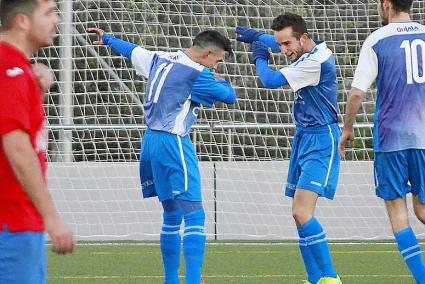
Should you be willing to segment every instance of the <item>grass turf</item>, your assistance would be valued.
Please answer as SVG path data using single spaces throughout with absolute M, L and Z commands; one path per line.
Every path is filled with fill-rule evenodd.
M 117 244 L 81 244 L 73 255 L 59 256 L 49 253 L 48 257 L 49 283 L 117 283 L 121 284 L 138 283 L 162 283 L 162 266 L 159 246 L 154 243 L 121 243 Z M 304 269 L 297 245 L 292 243 L 280 244 L 242 244 L 208 243 L 203 270 L 203 276 L 207 284 L 232 283 L 238 284 L 271 283 L 294 283 L 301 284 L 305 276 Z M 364 244 L 360 243 L 352 244 L 334 244 L 330 245 L 335 266 L 344 284 L 390 284 L 394 283 L 407 284 L 415 283 L 397 250 L 395 244 Z M 184 264 L 182 259 L 181 275 L 184 275 Z

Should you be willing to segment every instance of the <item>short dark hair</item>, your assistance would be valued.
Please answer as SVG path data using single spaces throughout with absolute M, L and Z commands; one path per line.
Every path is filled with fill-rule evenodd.
M 38 0 L 0 0 L 0 15 L 1 29 L 6 30 L 10 29 L 12 24 L 13 19 L 17 14 L 22 13 L 27 15 L 31 15 L 38 4 Z
M 280 15 L 273 20 L 271 28 L 273 30 L 278 32 L 287 27 L 292 27 L 293 33 L 294 36 L 298 39 L 300 38 L 302 34 L 307 33 L 308 33 L 306 23 L 302 17 L 296 14 L 288 13 L 286 14 Z
M 409 13 L 413 3 L 413 0 L 390 0 L 390 1 L 392 4 L 393 10 L 396 12 L 404 12 Z M 381 0 L 381 3 L 385 2 L 383 1 L 385 0 Z
M 232 49 L 230 40 L 218 32 L 214 30 L 207 30 L 198 34 L 195 38 L 193 42 L 193 46 L 197 46 L 203 48 L 209 47 L 211 46 L 216 47 L 229 53 L 229 55 L 233 55 L 233 51 Z

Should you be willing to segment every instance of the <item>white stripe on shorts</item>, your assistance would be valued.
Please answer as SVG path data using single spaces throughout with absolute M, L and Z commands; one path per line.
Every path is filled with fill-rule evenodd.
M 332 145 L 332 150 L 327 173 L 324 186 L 325 187 L 327 186 L 328 180 L 332 166 L 333 162 L 335 146 L 334 137 L 332 133 L 332 130 L 330 125 L 328 125 L 329 131 L 331 137 Z
M 181 158 L 183 167 L 184 175 L 184 186 L 186 192 L 188 189 L 188 181 L 187 168 L 184 156 L 184 154 L 181 139 L 181 137 L 177 135 L 177 137 L 180 153 Z

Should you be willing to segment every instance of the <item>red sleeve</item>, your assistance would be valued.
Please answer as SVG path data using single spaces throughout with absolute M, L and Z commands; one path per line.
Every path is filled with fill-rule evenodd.
M 22 74 L 14 77 L 9 77 L 4 69 L 0 71 L 0 136 L 1 136 L 14 130 L 20 129 L 29 132 L 30 128 L 30 116 L 29 118 L 30 105 L 28 99 L 28 85 L 26 81 L 26 75 Z

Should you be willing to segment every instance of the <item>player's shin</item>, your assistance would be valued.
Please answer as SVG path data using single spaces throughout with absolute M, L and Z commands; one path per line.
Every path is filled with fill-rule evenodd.
M 333 277 L 334 279 L 337 275 L 334 269 L 325 233 L 321 225 L 315 217 L 313 217 L 305 223 L 299 227 L 305 237 L 305 241 L 309 249 L 313 255 L 316 262 L 321 272 L 321 276 Z
M 163 223 L 160 235 L 160 240 L 161 250 L 165 275 L 164 283 L 169 284 L 179 284 L 178 270 L 180 261 L 180 256 L 181 238 L 179 232 L 181 223 L 183 218 L 183 213 L 179 210 L 174 211 L 165 211 L 163 215 Z
M 415 235 L 411 227 L 405 229 L 394 234 L 398 245 L 398 248 L 403 258 L 417 283 L 425 284 L 425 266 L 423 261 L 422 252 Z
M 184 248 L 184 254 L 186 265 L 186 273 L 185 284 L 199 284 L 201 280 L 201 270 L 204 258 L 206 238 L 204 229 L 205 217 L 205 213 L 203 209 L 185 214 L 184 218 L 185 220 L 185 227 L 183 240 Z

